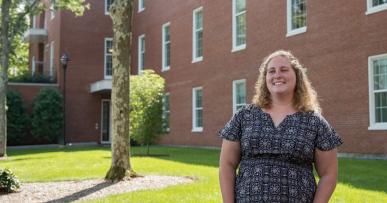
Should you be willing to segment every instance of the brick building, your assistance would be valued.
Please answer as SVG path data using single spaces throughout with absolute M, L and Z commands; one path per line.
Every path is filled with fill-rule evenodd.
M 153 69 L 166 79 L 166 95 L 164 101 L 164 117 L 169 125 L 169 132 L 160 140 L 161 144 L 211 146 L 219 146 L 221 142 L 217 135 L 218 130 L 229 120 L 235 110 L 252 100 L 254 93 L 254 85 L 258 76 L 258 67 L 265 56 L 278 49 L 291 50 L 308 69 L 308 74 L 319 96 L 324 115 L 344 140 L 345 144 L 340 147 L 340 152 L 375 154 L 387 154 L 387 26 L 387 0 L 360 0 L 351 2 L 331 1 L 283 0 L 279 1 L 217 0 L 206 1 L 200 0 L 150 0 L 136 0 L 135 3 L 131 74 L 136 74 L 145 68 Z M 31 70 L 50 75 L 56 79 L 59 89 L 63 89 L 63 71 L 58 60 L 63 53 L 67 53 L 71 59 L 67 69 L 66 94 L 66 142 L 109 142 L 111 74 L 111 66 L 112 24 L 107 11 L 110 0 L 89 2 L 92 8 L 86 12 L 82 18 L 65 11 L 50 11 L 34 18 L 34 25 L 26 34 L 26 39 L 31 42 L 30 51 Z

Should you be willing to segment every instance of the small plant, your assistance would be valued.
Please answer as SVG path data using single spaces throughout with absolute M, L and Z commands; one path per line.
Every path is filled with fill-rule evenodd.
M 20 183 L 16 176 L 8 169 L 0 169 L 0 191 L 3 191 L 1 190 L 8 192 L 8 193 L 17 191 L 20 187 Z

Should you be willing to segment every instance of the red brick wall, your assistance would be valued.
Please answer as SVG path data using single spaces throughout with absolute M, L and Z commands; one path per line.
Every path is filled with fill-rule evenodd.
M 214 0 L 210 1 L 188 0 L 183 2 L 175 0 L 164 1 L 154 0 L 145 2 L 145 10 L 137 14 L 137 4 L 135 10 L 132 56 L 132 73 L 137 72 L 137 48 L 138 36 L 145 34 L 145 67 L 154 69 L 166 79 L 168 92 L 170 92 L 170 126 L 171 132 L 162 139 L 161 143 L 168 144 L 218 146 L 221 141 L 217 136 L 217 131 L 232 117 L 232 81 L 238 79 L 246 79 L 248 100 L 251 101 L 254 93 L 254 84 L 258 76 L 258 67 L 265 56 L 277 49 L 290 49 L 308 69 L 308 73 L 313 84 L 318 93 L 323 110 L 323 114 L 343 138 L 345 143 L 339 150 L 343 152 L 370 153 L 387 153 L 387 131 L 369 131 L 368 56 L 387 53 L 387 27 L 383 26 L 387 18 L 387 10 L 366 16 L 366 1 L 357 1 L 350 4 L 339 1 L 308 1 L 307 9 L 307 32 L 286 38 L 286 1 L 247 1 L 247 49 L 232 53 L 231 1 Z M 203 61 L 192 64 L 192 10 L 203 5 Z M 202 133 L 192 133 L 192 87 L 203 86 L 204 128 Z M 161 26 L 170 21 L 171 49 L 171 70 L 161 73 Z

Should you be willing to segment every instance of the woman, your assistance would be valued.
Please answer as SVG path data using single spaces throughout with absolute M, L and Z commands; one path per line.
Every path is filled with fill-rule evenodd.
M 260 68 L 260 73 L 255 87 L 256 91 L 252 104 L 247 105 L 239 110 L 219 133 L 223 139 L 220 158 L 220 185 L 224 203 L 234 202 L 328 202 L 334 190 L 336 184 L 338 165 L 336 156 L 337 152 L 336 147 L 343 143 L 340 138 L 329 124 L 320 114 L 320 109 L 316 94 L 307 78 L 306 71 L 295 57 L 288 51 L 279 50 L 266 57 Z M 313 174 L 313 162 L 320 179 L 317 187 Z M 235 174 L 239 165 L 238 175 Z

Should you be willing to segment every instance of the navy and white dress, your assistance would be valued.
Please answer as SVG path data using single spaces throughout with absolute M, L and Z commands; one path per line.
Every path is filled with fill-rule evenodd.
M 219 132 L 220 137 L 227 140 L 240 142 L 241 152 L 241 159 L 235 185 L 235 202 L 313 202 L 314 195 L 316 190 L 316 183 L 313 172 L 314 153 L 315 149 L 325 150 L 330 150 L 342 144 L 342 140 L 324 118 L 320 114 L 313 112 L 297 112 L 291 115 L 286 116 L 282 122 L 276 127 L 269 114 L 265 112 L 254 104 L 250 104 L 238 110 L 227 124 Z

